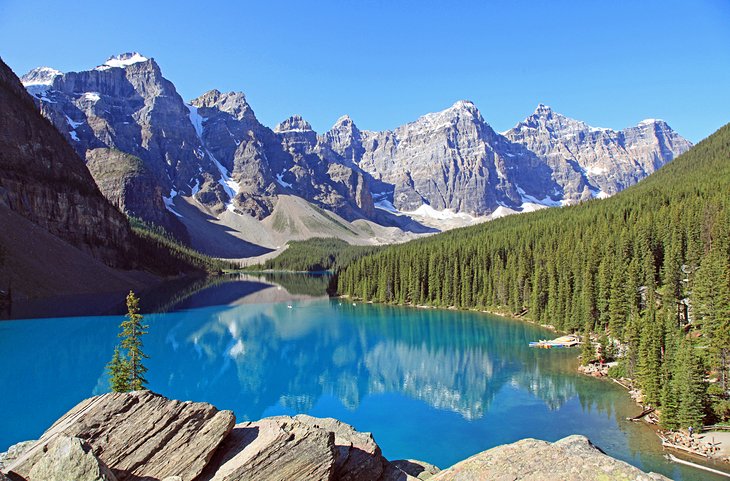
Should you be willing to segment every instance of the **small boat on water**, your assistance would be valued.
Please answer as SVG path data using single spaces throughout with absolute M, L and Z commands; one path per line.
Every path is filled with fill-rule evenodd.
M 574 335 L 565 335 L 552 340 L 542 340 L 534 342 L 530 342 L 529 345 L 531 347 L 543 348 L 548 349 L 553 348 L 557 348 L 574 347 L 580 343 L 578 336 Z

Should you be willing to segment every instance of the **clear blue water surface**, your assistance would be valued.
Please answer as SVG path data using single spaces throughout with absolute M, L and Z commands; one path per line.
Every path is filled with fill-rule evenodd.
M 265 279 L 232 281 L 181 292 L 164 306 L 167 312 L 145 315 L 150 330 L 144 341 L 147 354 L 149 388 L 170 398 L 209 402 L 220 408 L 233 410 L 239 422 L 274 415 L 304 413 L 321 417 L 335 417 L 362 431 L 371 432 L 389 459 L 416 458 L 445 468 L 487 448 L 529 437 L 553 441 L 574 433 L 586 435 L 606 453 L 640 467 L 682 480 L 716 479 L 709 474 L 669 463 L 664 458 L 655 435 L 648 427 L 624 420 L 640 410 L 616 384 L 576 374 L 576 350 L 544 350 L 528 348 L 528 341 L 551 337 L 552 333 L 531 324 L 473 312 L 404 308 L 356 303 L 310 296 L 325 286 L 317 281 L 274 283 Z M 109 391 L 105 367 L 115 347 L 121 315 L 13 320 L 0 322 L 0 405 L 0 452 L 18 441 L 37 438 L 52 422 L 82 399 Z

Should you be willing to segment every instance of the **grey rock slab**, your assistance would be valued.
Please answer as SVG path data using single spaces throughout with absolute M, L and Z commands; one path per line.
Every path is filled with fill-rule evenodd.
M 366 481 L 379 478 L 383 474 L 387 461 L 383 456 L 371 433 L 358 432 L 351 426 L 333 418 L 316 418 L 306 415 L 296 415 L 294 419 L 314 427 L 330 432 L 334 434 L 334 443 L 337 450 L 334 469 L 335 479 L 343 481 Z
M 385 467 L 385 469 L 378 481 L 417 481 L 418 478 L 415 477 L 398 468 L 392 463 L 388 463 Z
M 220 447 L 204 472 L 197 481 L 280 480 L 324 481 L 333 479 L 336 455 L 333 433 L 312 426 L 296 419 L 285 417 L 275 417 L 253 422 L 239 423 L 233 430 Z
M 553 443 L 532 439 L 526 439 L 510 444 L 496 447 L 473 456 L 433 476 L 430 481 L 484 481 L 488 480 L 561 481 L 621 480 L 644 481 L 669 481 L 666 477 L 653 473 L 648 474 L 635 467 L 606 455 L 596 447 L 584 436 L 573 435 Z
M 62 435 L 57 437 L 47 445 L 45 451 L 32 467 L 27 477 L 27 481 L 117 481 L 117 479 L 108 467 L 91 452 L 91 448 L 79 438 Z
M 231 411 L 221 411 L 206 403 L 172 401 L 148 391 L 139 391 L 128 393 L 112 393 L 94 397 L 81 402 L 47 430 L 38 442 L 12 464 L 7 469 L 25 478 L 51 442 L 61 435 L 79 437 L 90 445 L 93 451 L 115 474 L 120 481 L 149 478 L 160 479 L 169 476 L 179 476 L 185 479 L 192 479 L 199 475 L 212 456 L 214 451 L 231 430 L 236 420 Z

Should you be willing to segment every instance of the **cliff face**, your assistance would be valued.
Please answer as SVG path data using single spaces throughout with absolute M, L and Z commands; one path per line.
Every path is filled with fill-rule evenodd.
M 125 216 L 110 204 L 102 195 L 85 165 L 59 132 L 42 116 L 14 73 L 0 59 L 0 205 L 22 216 L 51 234 L 86 252 L 110 266 L 126 268 L 132 267 L 128 255 L 131 251 L 132 235 Z
M 617 131 L 610 129 L 593 127 L 555 112 L 550 107 L 540 104 L 534 113 L 503 134 L 511 141 L 522 145 L 533 152 L 551 168 L 555 179 L 562 189 L 564 200 L 571 202 L 612 195 L 634 184 L 660 167 L 691 148 L 692 144 L 677 134 L 662 120 L 650 119 L 642 121 L 636 126 Z
M 485 216 L 501 206 L 518 207 L 523 203 L 520 188 L 539 199 L 546 198 L 557 193 L 556 187 L 547 170 L 530 151 L 510 142 L 492 129 L 472 102 L 460 101 L 444 111 L 425 115 L 413 122 L 391 131 L 375 132 L 362 131 L 337 124 L 326 137 L 331 140 L 334 149 L 344 156 L 351 156 L 360 167 L 378 181 L 380 198 L 391 200 L 396 209 L 408 212 L 415 211 L 425 204 L 438 211 L 447 210 Z
M 88 71 L 61 73 L 46 69 L 36 69 L 23 76 L 23 82 L 34 97 L 44 115 L 50 119 L 82 158 L 92 149 L 112 149 L 124 152 L 143 160 L 147 177 L 155 180 L 155 189 L 160 191 L 159 202 L 136 206 L 145 208 L 136 213 L 148 221 L 154 222 L 177 234 L 184 232 L 184 228 L 174 213 L 166 209 L 161 197 L 173 197 L 176 191 L 190 192 L 196 178 L 200 187 L 213 202 L 223 202 L 225 191 L 217 181 L 220 174 L 202 146 L 189 117 L 189 111 L 173 84 L 163 77 L 159 67 L 154 61 L 135 54 L 126 54 L 111 58 L 104 64 Z M 96 163 L 117 161 L 116 155 L 103 160 L 103 151 L 97 150 L 95 156 Z
M 178 238 L 184 241 L 188 239 L 186 230 L 176 221 L 171 223 L 169 217 L 178 215 L 171 206 L 171 200 L 158 183 L 155 175 L 142 160 L 134 156 L 115 149 L 95 148 L 86 151 L 86 165 L 103 195 L 119 210 L 137 218 L 141 218 L 160 226 L 167 226 L 168 230 Z

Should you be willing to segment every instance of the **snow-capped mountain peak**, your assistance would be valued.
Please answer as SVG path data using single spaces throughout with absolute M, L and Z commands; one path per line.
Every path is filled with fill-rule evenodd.
M 294 115 L 283 121 L 276 126 L 274 130 L 276 133 L 299 132 L 307 132 L 312 131 L 311 124 L 305 120 L 299 115 Z
M 51 85 L 55 77 L 62 75 L 62 72 L 49 67 L 39 67 L 31 70 L 21 77 L 21 81 L 24 86 L 43 85 Z
M 129 52 L 125 53 L 109 57 L 103 65 L 97 67 L 97 70 L 104 70 L 110 68 L 123 68 L 138 63 L 150 60 L 137 52 Z

